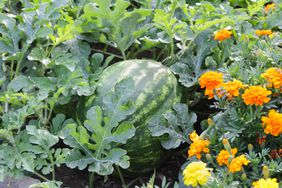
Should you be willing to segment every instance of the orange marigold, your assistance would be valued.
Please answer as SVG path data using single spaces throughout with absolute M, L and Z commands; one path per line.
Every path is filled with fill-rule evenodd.
M 222 30 L 217 31 L 214 36 L 214 40 L 217 40 L 222 41 L 226 39 L 231 38 L 232 34 L 232 32 L 226 29 L 222 29 Z
M 195 155 L 198 158 L 196 159 L 201 159 L 201 154 L 202 152 L 207 153 L 209 153 L 208 145 L 211 143 L 207 140 L 205 140 L 198 136 L 196 132 L 195 131 L 189 135 L 190 139 L 192 142 L 188 151 L 188 156 L 191 157 Z
M 199 78 L 199 83 L 201 87 L 201 88 L 205 88 L 209 90 L 212 90 L 216 88 L 223 83 L 223 74 L 215 71 L 209 71 L 205 73 Z
M 220 86 L 223 82 L 223 74 L 215 71 L 209 71 L 205 73 L 199 78 L 199 83 L 201 87 L 202 88 L 206 88 L 205 93 L 206 97 L 207 95 L 209 99 L 212 99 L 214 97 L 214 93 L 213 90 Z
M 246 159 L 245 155 L 241 155 L 233 159 L 228 167 L 229 171 L 233 173 L 238 172 L 242 170 L 243 165 L 248 165 L 250 161 Z
M 263 103 L 267 103 L 271 100 L 267 96 L 271 94 L 272 92 L 260 86 L 250 86 L 249 88 L 245 90 L 244 95 L 243 93 L 242 97 L 246 105 L 263 105 Z
M 265 13 L 269 12 L 269 10 L 274 10 L 276 7 L 277 6 L 273 3 L 269 3 L 271 4 L 267 4 L 264 8 Z
M 245 87 L 241 81 L 235 79 L 232 81 L 230 81 L 222 84 L 223 89 L 226 91 L 226 95 L 228 99 L 232 99 L 234 97 L 239 96 L 239 90 Z
M 278 88 L 282 87 L 282 69 L 280 68 L 276 68 L 272 67 L 274 68 L 269 68 L 266 72 L 261 75 L 264 78 L 270 83 L 273 87 L 278 89 Z
M 267 134 L 270 134 L 274 136 L 279 136 L 282 132 L 282 114 L 277 112 L 273 109 L 269 111 L 268 116 L 269 117 L 264 116 L 261 118 L 262 124 L 264 128 L 264 132 Z
M 273 34 L 272 33 L 272 31 L 270 30 L 256 30 L 255 33 L 259 36 L 265 36 Z
M 230 153 L 226 150 L 221 150 L 217 157 L 217 159 L 216 159 L 219 165 L 222 166 L 225 164 L 226 165 L 230 164 L 229 163 L 229 161 Z M 235 149 L 231 149 L 231 152 L 234 159 L 236 152 L 237 154 L 237 148 L 233 148 Z

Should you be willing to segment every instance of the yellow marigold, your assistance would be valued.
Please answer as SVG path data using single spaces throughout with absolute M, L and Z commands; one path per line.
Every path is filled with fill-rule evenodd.
M 186 167 L 183 172 L 183 178 L 184 184 L 188 186 L 191 185 L 194 187 L 195 187 L 198 185 L 202 185 L 206 184 L 208 180 L 211 175 L 210 171 L 213 169 L 209 168 L 206 168 L 206 163 L 200 161 L 198 162 L 193 162 L 186 166 Z
M 255 33 L 259 36 L 265 36 L 273 34 L 272 33 L 272 31 L 270 30 L 256 30 Z
M 279 113 L 272 109 L 272 110 L 269 111 L 268 116 L 269 117 L 264 116 L 263 115 L 261 119 L 262 123 L 263 127 L 264 127 L 264 131 L 266 134 L 270 134 L 274 136 L 280 136 L 278 135 L 282 134 L 282 113 Z
M 217 157 L 217 161 L 220 166 L 223 166 L 224 164 L 227 165 L 229 164 L 229 160 L 230 154 L 227 150 L 221 150 Z M 237 152 L 237 148 L 233 148 L 235 149 L 231 149 L 232 156 L 235 157 L 235 155 Z
M 239 90 L 245 87 L 241 81 L 235 79 L 232 81 L 230 81 L 222 84 L 223 89 L 226 91 L 226 95 L 228 99 L 233 99 L 231 98 L 239 96 Z
M 248 165 L 248 164 L 250 161 L 246 159 L 245 155 L 241 155 L 233 159 L 232 160 L 229 166 L 228 167 L 229 171 L 233 173 L 238 172 L 242 170 L 243 165 Z
M 267 96 L 271 94 L 272 92 L 260 86 L 250 86 L 249 88 L 245 90 L 244 94 L 242 96 L 246 105 L 263 105 L 263 103 L 267 103 L 271 100 Z
M 205 140 L 198 136 L 196 132 L 194 130 L 194 132 L 190 134 L 190 139 L 192 142 L 188 151 L 188 157 L 191 157 L 195 155 L 198 158 L 196 159 L 201 159 L 201 154 L 202 152 L 207 153 L 209 153 L 208 145 L 211 143 L 207 140 Z
M 222 30 L 217 31 L 214 36 L 214 40 L 217 40 L 222 41 L 226 39 L 231 38 L 232 34 L 232 32 L 226 29 L 222 29 Z
M 269 68 L 266 72 L 261 75 L 264 78 L 270 83 L 273 87 L 278 89 L 278 88 L 282 87 L 282 69 L 280 68 Z
M 276 178 L 270 179 L 272 178 L 262 179 L 264 178 L 260 179 L 252 184 L 254 188 L 279 188 L 279 185 Z
M 274 10 L 276 7 L 277 6 L 273 3 L 269 3 L 271 4 L 267 4 L 264 8 L 265 13 L 269 12 L 269 10 Z

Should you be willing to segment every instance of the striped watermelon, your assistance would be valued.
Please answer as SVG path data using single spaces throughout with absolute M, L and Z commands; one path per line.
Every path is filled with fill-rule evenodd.
M 163 149 L 158 138 L 152 137 L 147 127 L 148 121 L 153 115 L 161 114 L 171 108 L 174 103 L 180 100 L 177 84 L 177 80 L 168 68 L 157 62 L 149 60 L 129 60 L 125 61 L 119 62 L 106 68 L 102 74 L 96 89 L 96 94 L 93 102 L 89 102 L 91 99 L 85 101 L 87 106 L 85 111 L 95 104 L 100 104 L 104 95 L 115 88 L 113 87 L 120 81 L 126 78 L 130 77 L 134 80 L 135 86 L 135 90 L 131 98 L 132 102 L 136 105 L 136 110 L 134 114 L 127 118 L 127 120 L 131 121 L 136 128 L 136 135 L 127 142 L 127 144 L 123 145 L 123 148 L 127 150 L 131 164 L 128 170 L 131 173 L 143 173 L 151 170 L 159 165 L 167 152 Z

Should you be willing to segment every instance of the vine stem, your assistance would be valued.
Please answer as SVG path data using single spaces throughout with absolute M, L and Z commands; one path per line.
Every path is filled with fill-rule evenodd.
M 122 187 L 125 188 L 127 188 L 127 186 L 125 182 L 124 178 L 120 169 L 119 166 L 116 165 L 115 167 L 116 167 L 118 174 L 122 183 Z
M 94 181 L 95 175 L 94 171 L 93 173 L 92 171 L 89 176 L 89 188 L 93 188 Z
M 49 181 L 47 178 L 40 174 L 34 171 L 33 174 L 34 174 L 45 181 Z
M 54 160 L 52 154 L 50 154 L 50 158 L 52 171 L 52 180 L 55 181 L 55 173 Z
M 28 47 L 25 47 L 21 55 L 20 59 L 17 64 L 16 69 L 14 76 L 14 77 L 18 76 L 20 68 L 20 66 L 28 49 Z
M 127 59 L 124 51 L 122 50 L 121 49 L 122 56 L 125 61 Z

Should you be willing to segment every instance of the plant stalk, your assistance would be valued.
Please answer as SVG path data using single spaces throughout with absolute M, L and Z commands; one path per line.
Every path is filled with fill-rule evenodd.
M 95 173 L 93 172 L 91 172 L 89 176 L 89 188 L 93 188 L 94 181 L 95 177 Z
M 123 188 L 127 188 L 127 186 L 121 171 L 119 167 L 119 166 L 116 165 L 115 167 L 116 167 L 118 174 L 122 183 L 122 186 Z
M 34 171 L 33 174 L 34 174 L 40 178 L 45 181 L 49 181 L 47 178 L 40 174 Z

